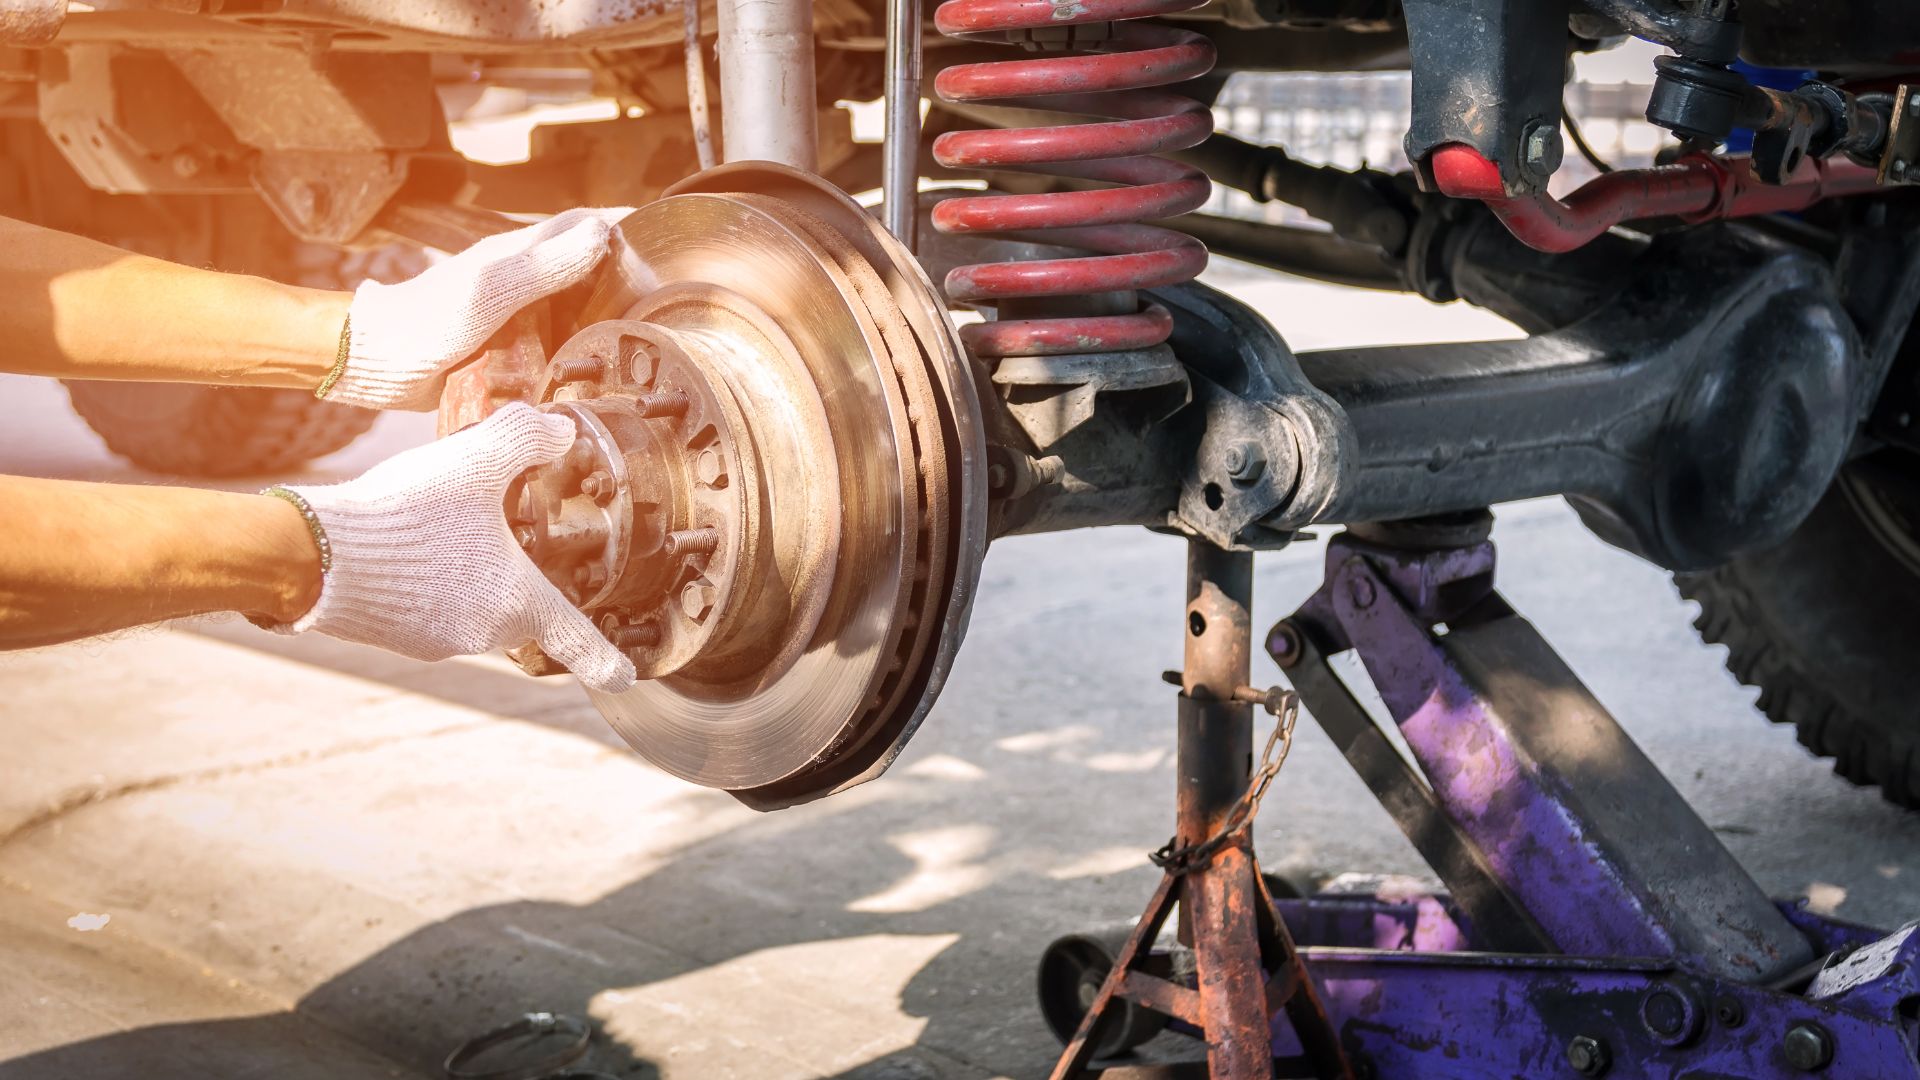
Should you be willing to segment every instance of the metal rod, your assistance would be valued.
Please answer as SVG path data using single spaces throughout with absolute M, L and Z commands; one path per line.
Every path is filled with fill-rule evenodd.
M 910 250 L 917 249 L 917 226 L 918 162 L 921 127 L 920 86 L 923 62 L 922 39 L 922 14 L 919 0 L 888 0 L 886 58 L 888 74 L 885 95 L 885 122 L 883 170 L 884 209 L 887 228 Z
M 1177 746 L 1177 837 L 1182 844 L 1196 844 L 1213 835 L 1225 822 L 1249 781 L 1252 750 L 1252 706 L 1232 700 L 1233 690 L 1247 683 L 1250 674 L 1252 554 L 1226 551 L 1198 539 L 1189 542 L 1185 661 Z M 1256 919 L 1252 853 L 1246 846 L 1231 843 L 1189 877 L 1182 909 L 1189 918 L 1208 1053 L 1209 1075 L 1222 1080 L 1264 1080 L 1273 1074 L 1265 984 Z
M 716 163 L 712 134 L 703 49 L 701 39 L 700 0 L 683 0 L 684 60 L 689 115 L 694 138 L 699 167 L 703 170 L 713 168 Z
M 758 160 L 775 162 L 810 172 L 817 171 L 816 96 L 811 0 L 719 0 L 718 15 L 723 154 L 726 161 Z

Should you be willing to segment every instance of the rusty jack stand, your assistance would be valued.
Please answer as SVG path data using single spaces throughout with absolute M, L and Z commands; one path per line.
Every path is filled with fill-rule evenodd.
M 1211 855 L 1170 867 L 1051 1075 L 1052 1080 L 1074 1080 L 1087 1075 L 1097 1029 L 1118 997 L 1181 1020 L 1205 1032 L 1208 1075 L 1215 1080 L 1270 1080 L 1275 1074 L 1271 1027 L 1276 1014 L 1285 1009 L 1314 1076 L 1349 1080 L 1353 1075 L 1301 959 L 1265 887 L 1252 848 L 1249 818 Z M 1189 541 L 1185 665 L 1178 711 L 1176 847 L 1199 845 L 1214 837 L 1226 824 L 1250 782 L 1253 741 L 1252 705 L 1233 698 L 1250 681 L 1252 555 Z M 1194 952 L 1197 990 L 1137 970 L 1176 903 L 1181 907 L 1180 940 Z

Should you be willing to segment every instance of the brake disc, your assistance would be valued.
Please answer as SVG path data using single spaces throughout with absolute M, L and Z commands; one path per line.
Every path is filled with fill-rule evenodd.
M 565 460 L 527 475 L 508 496 L 509 520 L 533 559 L 633 660 L 642 681 L 623 694 L 591 693 L 598 710 L 638 753 L 669 772 L 767 809 L 808 800 L 879 775 L 931 708 L 963 634 L 985 544 L 984 451 L 975 386 L 939 297 L 910 254 L 844 195 L 807 174 L 758 163 L 721 167 L 693 179 L 622 221 L 623 254 L 603 272 L 572 333 L 525 396 L 575 419 L 581 437 Z

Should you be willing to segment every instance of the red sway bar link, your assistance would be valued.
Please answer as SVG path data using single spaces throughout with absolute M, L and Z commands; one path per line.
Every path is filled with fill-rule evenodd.
M 947 0 L 934 15 L 938 30 L 951 37 L 1018 42 L 1031 30 L 1033 40 L 1064 43 L 1078 54 L 953 66 L 939 73 L 934 86 L 942 100 L 1085 115 L 1097 121 L 1062 126 L 947 132 L 934 141 L 932 154 L 943 166 L 974 170 L 1004 169 L 1113 184 L 1105 188 L 1024 195 L 965 196 L 937 204 L 931 222 L 942 233 L 1007 233 L 1026 240 L 1091 251 L 1088 256 L 960 266 L 944 282 L 950 299 L 975 302 L 1071 296 L 1159 287 L 1191 280 L 1206 267 L 1206 247 L 1187 235 L 1142 223 L 1192 211 L 1206 202 L 1212 187 L 1202 171 L 1153 155 L 1194 147 L 1213 132 L 1212 113 L 1203 103 L 1155 88 L 1208 73 L 1215 59 L 1212 44 L 1199 34 L 1171 27 L 1122 22 L 1198 8 L 1205 0 Z M 1152 304 L 1134 314 L 1002 320 L 962 327 L 963 339 L 975 355 L 985 357 L 1080 354 L 1146 348 L 1166 341 L 1173 323 L 1164 308 Z
M 1748 157 L 1691 155 L 1670 164 L 1600 175 L 1562 199 L 1543 193 L 1507 197 L 1496 166 L 1474 149 L 1459 143 L 1438 147 L 1429 159 L 1436 187 L 1448 196 L 1481 199 L 1520 241 L 1538 250 L 1557 253 L 1575 250 L 1620 223 L 1670 216 L 1691 223 L 1800 210 L 1826 199 L 1877 191 L 1875 170 L 1841 159 L 1803 161 L 1780 185 L 1763 184 L 1754 174 Z

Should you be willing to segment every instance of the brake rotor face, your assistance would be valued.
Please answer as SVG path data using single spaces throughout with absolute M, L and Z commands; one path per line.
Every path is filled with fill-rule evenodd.
M 538 560 L 632 657 L 645 680 L 621 695 L 590 693 L 603 715 L 632 747 L 665 770 L 767 809 L 807 800 L 878 775 L 900 750 L 936 696 L 963 632 L 985 542 L 984 464 L 975 387 L 937 294 L 909 255 L 849 199 L 806 174 L 761 165 L 722 167 L 627 217 L 621 227 L 627 251 L 601 279 L 578 324 L 583 328 L 554 355 L 540 396 L 550 409 L 578 412 L 583 433 L 613 427 L 618 469 L 577 448 L 571 474 L 625 474 L 620 496 L 594 516 L 582 501 L 599 481 L 551 480 L 546 502 L 520 507 L 519 518 L 609 520 L 606 545 L 581 549 L 606 564 L 593 571 L 535 553 Z M 702 528 L 707 548 L 675 554 L 662 537 Z M 681 411 L 636 419 L 633 402 L 660 402 Z

